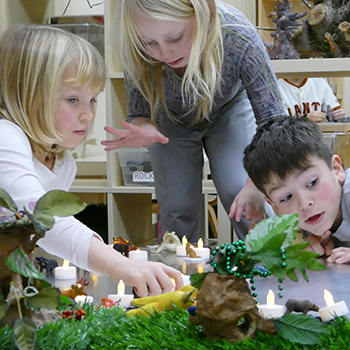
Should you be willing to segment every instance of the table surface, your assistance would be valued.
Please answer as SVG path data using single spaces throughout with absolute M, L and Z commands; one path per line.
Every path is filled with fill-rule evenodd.
M 326 306 L 324 299 L 324 289 L 327 289 L 333 296 L 335 302 L 344 301 L 350 308 L 350 265 L 343 264 L 341 265 L 326 263 L 326 261 L 321 259 L 328 269 L 321 271 L 313 271 L 307 270 L 308 282 L 303 279 L 302 275 L 297 272 L 298 278 L 298 283 L 286 278 L 282 284 L 283 288 L 282 292 L 283 298 L 278 298 L 279 291 L 278 287 L 280 284 L 275 276 L 270 276 L 266 278 L 256 277 L 255 282 L 257 297 L 260 304 L 265 304 L 269 288 L 273 291 L 276 297 L 275 304 L 285 304 L 288 299 L 308 300 L 322 308 Z M 159 254 L 149 253 L 149 260 L 161 262 L 177 269 L 187 276 L 197 272 L 199 268 L 204 272 L 212 271 L 211 266 L 204 261 L 200 262 L 192 263 L 186 261 L 181 257 L 177 257 L 176 254 L 164 250 Z M 78 278 L 84 277 L 89 279 L 90 285 L 86 288 L 86 292 L 93 297 L 98 304 L 104 296 L 117 293 L 117 287 L 114 281 L 109 277 L 93 272 L 87 273 L 78 269 Z M 53 276 L 48 276 L 47 281 L 61 289 L 69 289 L 71 285 L 75 283 L 75 280 L 55 280 Z M 131 287 L 126 287 L 126 293 L 131 293 Z

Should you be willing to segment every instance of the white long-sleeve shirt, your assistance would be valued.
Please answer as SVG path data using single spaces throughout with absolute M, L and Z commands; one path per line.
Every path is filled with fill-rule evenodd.
M 62 159 L 57 159 L 51 171 L 34 157 L 29 141 L 27 137 L 20 127 L 6 120 L 0 120 L 0 187 L 7 191 L 17 205 L 18 210 L 22 210 L 24 206 L 30 211 L 37 200 L 48 191 L 56 189 L 68 191 L 75 177 L 77 169 L 74 159 L 67 151 Z M 63 218 L 55 217 L 55 223 L 52 229 L 46 232 L 45 236 L 36 243 L 47 252 L 69 261 L 79 267 L 88 270 L 88 255 L 92 236 L 95 235 L 101 239 L 99 235 L 80 222 L 72 216 Z

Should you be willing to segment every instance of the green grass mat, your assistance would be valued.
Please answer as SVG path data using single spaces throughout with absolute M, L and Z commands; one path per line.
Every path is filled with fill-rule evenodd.
M 231 344 L 223 340 L 213 341 L 207 339 L 201 326 L 194 326 L 189 323 L 187 311 L 182 309 L 159 313 L 150 318 L 127 318 L 122 309 L 114 307 L 110 309 L 101 308 L 97 310 L 94 305 L 85 305 L 86 317 L 81 321 L 64 319 L 58 322 L 43 325 L 38 331 L 35 350 L 72 350 L 129 349 L 155 350 L 160 349 L 187 350 L 202 350 L 206 349 L 217 350 L 278 350 L 295 350 L 299 349 L 336 350 L 350 349 L 350 321 L 346 318 L 338 318 L 329 325 L 330 335 L 323 341 L 322 345 L 312 346 L 306 346 L 284 340 L 278 335 L 267 335 L 260 333 L 253 339 Z M 12 339 L 11 327 L 0 328 L 0 350 L 17 350 Z

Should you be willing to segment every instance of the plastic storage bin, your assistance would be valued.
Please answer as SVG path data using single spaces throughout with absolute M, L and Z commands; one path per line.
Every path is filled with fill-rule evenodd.
M 69 24 L 65 23 L 51 24 L 51 26 L 56 27 L 79 36 L 88 41 L 95 46 L 102 56 L 104 55 L 104 26 L 92 23 L 73 23 Z
M 326 142 L 329 146 L 331 149 L 334 154 L 336 149 L 337 139 L 338 135 L 335 133 L 325 133 L 324 135 Z
M 118 156 L 122 171 L 124 183 L 125 186 L 154 186 L 154 177 L 151 163 L 148 148 L 122 148 L 116 150 Z

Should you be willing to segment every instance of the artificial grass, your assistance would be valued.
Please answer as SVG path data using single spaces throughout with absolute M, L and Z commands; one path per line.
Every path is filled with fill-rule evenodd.
M 136 318 L 126 317 L 122 309 L 114 307 L 109 309 L 103 308 L 96 309 L 96 305 L 85 305 L 86 317 L 82 321 L 65 319 L 44 325 L 38 330 L 35 350 L 75 350 L 128 349 L 155 350 L 159 349 L 184 350 L 202 350 L 206 349 L 219 350 L 272 350 L 276 349 L 291 350 L 341 350 L 350 348 L 350 321 L 346 318 L 337 318 L 329 325 L 330 335 L 326 337 L 321 345 L 308 346 L 290 342 L 277 335 L 268 335 L 260 333 L 254 338 L 238 343 L 229 343 L 223 340 L 214 341 L 207 339 L 201 326 L 193 326 L 188 322 L 188 311 L 180 309 L 164 312 L 156 313 L 150 318 Z M 17 350 L 12 338 L 12 332 L 10 327 L 0 328 L 0 350 Z

